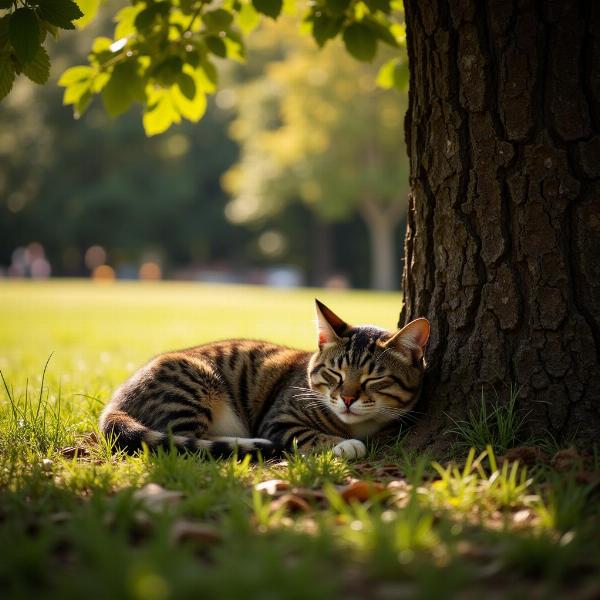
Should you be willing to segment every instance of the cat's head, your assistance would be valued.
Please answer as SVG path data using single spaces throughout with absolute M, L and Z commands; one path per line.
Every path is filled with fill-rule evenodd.
M 319 349 L 312 357 L 309 366 L 309 383 L 323 404 L 333 411 L 342 422 L 351 425 L 372 419 L 383 424 L 398 418 L 411 409 L 417 400 L 425 369 L 424 350 L 428 340 L 430 329 L 429 322 L 423 318 L 416 319 L 398 331 L 391 332 L 371 326 L 351 326 L 317 300 L 318 341 Z

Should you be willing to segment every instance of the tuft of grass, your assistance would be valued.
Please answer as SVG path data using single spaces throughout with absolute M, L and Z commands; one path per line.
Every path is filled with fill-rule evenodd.
M 446 433 L 457 437 L 457 446 L 464 448 L 475 448 L 481 451 L 489 445 L 497 452 L 501 454 L 521 441 L 521 435 L 529 413 L 521 411 L 517 406 L 519 389 L 511 385 L 508 391 L 508 398 L 506 402 L 501 401 L 498 393 L 494 390 L 495 398 L 489 406 L 482 388 L 480 403 L 474 408 L 469 410 L 466 419 L 457 419 L 451 415 L 447 414 L 453 425 Z
M 433 457 L 405 450 L 401 435 L 389 444 L 372 444 L 369 455 L 359 462 L 349 462 L 326 451 L 307 456 L 291 453 L 285 461 L 257 463 L 234 459 L 220 460 L 162 451 L 125 456 L 106 437 L 91 445 L 79 439 L 80 434 L 96 431 L 97 416 L 112 390 L 153 353 L 224 337 L 260 337 L 300 347 L 313 348 L 312 307 L 313 289 L 285 292 L 255 288 L 169 284 L 95 286 L 88 283 L 55 281 L 46 283 L 0 283 L 0 366 L 5 387 L 0 392 L 0 587 L 7 598 L 126 598 L 156 600 L 203 595 L 206 599 L 270 598 L 314 600 L 354 597 L 400 597 L 433 598 L 489 595 L 490 583 L 505 595 L 582 596 L 600 568 L 598 514 L 595 492 L 570 476 L 537 467 L 532 478 L 524 467 L 495 459 L 510 433 L 520 428 L 516 405 L 500 415 L 492 405 L 480 418 L 480 435 L 465 463 L 430 466 Z M 367 304 L 374 321 L 384 324 L 397 312 L 401 296 L 328 292 L 330 303 L 351 320 L 364 318 Z M 159 484 L 176 499 L 158 508 L 138 492 L 148 483 Z M 275 478 L 287 480 L 287 489 L 272 495 L 255 491 L 254 483 Z M 181 539 L 174 535 L 188 524 L 215 536 Z M 365 482 L 352 480 L 374 479 L 379 485 L 365 497 L 347 495 Z M 59 449 L 83 443 L 90 452 L 68 460 Z M 308 506 L 280 503 L 281 494 L 297 494 Z M 58 349 L 47 369 L 39 370 L 52 348 Z
M 332 450 L 325 450 L 321 452 L 307 455 L 303 455 L 296 452 L 286 454 L 287 464 L 284 474 L 286 479 L 293 485 L 291 486 L 314 488 L 319 487 L 326 483 L 341 483 L 349 477 L 350 473 L 350 469 L 347 462 L 335 456 Z
M 433 466 L 441 478 L 433 482 L 430 495 L 434 506 L 443 507 L 466 513 L 476 508 L 480 511 L 487 512 L 531 504 L 538 496 L 528 494 L 534 479 L 527 478 L 527 468 L 516 462 L 510 464 L 505 461 L 499 469 L 492 447 L 488 445 L 487 449 L 476 457 L 475 449 L 471 448 L 462 470 L 454 462 L 445 467 L 434 461 Z M 490 470 L 486 470 L 483 462 L 488 459 Z
M 28 380 L 26 381 L 24 393 L 19 396 L 15 395 L 0 369 L 0 377 L 9 407 L 9 411 L 3 412 L 0 424 L 4 435 L 0 438 L 0 453 L 12 455 L 12 461 L 16 459 L 15 453 L 50 455 L 66 443 L 70 438 L 70 432 L 61 413 L 62 403 L 62 393 L 60 385 L 56 396 L 51 397 L 49 390 L 45 386 L 46 372 L 52 356 L 50 354 L 43 368 L 39 389 L 36 395 L 31 394 Z
M 578 483 L 572 475 L 565 476 L 550 472 L 546 476 L 545 488 L 535 505 L 535 509 L 541 524 L 546 530 L 553 530 L 564 533 L 571 530 L 584 520 L 584 514 L 588 505 L 593 486 Z

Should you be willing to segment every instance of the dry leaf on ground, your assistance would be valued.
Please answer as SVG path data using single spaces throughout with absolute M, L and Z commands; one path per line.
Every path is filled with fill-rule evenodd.
M 69 446 L 63 448 L 59 451 L 61 455 L 65 458 L 69 459 L 89 457 L 90 451 L 86 447 L 80 446 Z
M 340 496 L 347 502 L 355 500 L 360 502 L 364 502 L 370 499 L 374 496 L 380 494 L 386 490 L 385 486 L 382 484 L 377 482 L 363 481 L 359 480 L 351 483 L 350 484 L 339 489 Z
M 158 511 L 163 509 L 170 505 L 177 504 L 184 496 L 183 492 L 178 491 L 168 490 L 155 483 L 149 483 L 134 493 L 134 498 L 142 503 L 144 507 L 151 511 Z
M 255 485 L 255 489 L 258 491 L 265 492 L 270 495 L 275 495 L 279 492 L 286 491 L 290 489 L 290 484 L 288 481 L 280 479 L 274 479 L 262 482 Z

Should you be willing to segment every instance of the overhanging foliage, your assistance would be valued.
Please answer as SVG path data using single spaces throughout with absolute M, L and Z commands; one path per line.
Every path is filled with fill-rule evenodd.
M 143 106 L 143 123 L 147 135 L 159 134 L 183 119 L 195 122 L 202 118 L 206 105 L 206 95 L 216 91 L 218 75 L 216 64 L 220 59 L 243 61 L 245 56 L 244 37 L 257 27 L 263 17 L 276 19 L 283 13 L 296 12 L 296 0 L 132 0 L 132 4 L 116 12 L 113 38 L 96 37 L 88 57 L 88 64 L 67 69 L 58 83 L 65 88 L 64 103 L 73 106 L 76 118 L 83 114 L 95 96 L 100 95 L 108 115 L 119 116 L 137 102 Z M 45 83 L 49 78 L 50 63 L 45 46 L 48 35 L 56 37 L 59 30 L 84 26 L 96 15 L 100 0 L 28 0 L 0 0 L 0 11 L 5 13 L 0 19 L 0 100 L 9 94 L 18 75 L 22 74 L 37 83 Z M 349 54 L 361 61 L 373 61 L 380 43 L 399 48 L 405 41 L 400 0 L 319 0 L 302 4 L 303 27 L 321 47 L 331 39 L 340 35 Z M 379 84 L 385 87 L 406 85 L 405 64 L 393 59 L 380 71 Z

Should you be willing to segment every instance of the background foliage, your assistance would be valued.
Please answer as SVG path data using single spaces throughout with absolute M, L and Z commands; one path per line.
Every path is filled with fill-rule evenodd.
M 144 129 L 148 135 L 158 134 L 184 119 L 197 123 L 205 113 L 207 94 L 215 93 L 218 77 L 215 61 L 219 59 L 242 61 L 246 53 L 244 38 L 265 16 L 275 20 L 283 12 L 295 12 L 296 2 L 289 0 L 228 0 L 213 2 L 202 0 L 134 0 L 131 5 L 118 10 L 114 17 L 116 24 L 112 37 L 100 36 L 93 41 L 87 64 L 70 68 L 61 76 L 60 85 L 65 87 L 64 103 L 73 105 L 75 115 L 79 116 L 86 111 L 95 95 L 101 95 L 104 107 L 112 117 L 126 112 L 134 103 L 142 104 Z M 0 20 L 0 100 L 10 92 L 16 76 L 22 73 L 36 83 L 44 83 L 48 80 L 50 63 L 44 44 L 48 35 L 56 37 L 59 29 L 74 29 L 76 22 L 81 28 L 94 18 L 99 6 L 99 0 L 80 0 L 80 7 L 72 0 L 28 0 L 21 5 L 17 0 L 1 0 L 0 8 L 6 12 Z M 404 31 L 402 25 L 392 17 L 394 10 L 399 11 L 402 6 L 389 0 L 323 0 L 309 3 L 303 10 L 304 28 L 311 33 L 319 46 L 339 35 L 349 53 L 358 60 L 371 61 L 375 56 L 379 42 L 395 47 L 402 45 Z
M 245 61 L 214 58 L 220 77 L 219 89 L 208 97 L 203 118 L 198 124 L 185 121 L 163 135 L 145 139 L 142 125 L 144 110 L 136 101 L 121 118 L 109 122 L 103 91 L 95 102 L 92 97 L 85 116 L 74 126 L 70 111 L 61 108 L 56 80 L 69 66 L 113 36 L 113 4 L 107 3 L 92 22 L 83 30 L 44 40 L 53 64 L 49 86 L 31 86 L 24 75 L 17 78 L 11 93 L 0 104 L 0 266 L 9 266 L 14 249 L 36 240 L 43 244 L 55 275 L 82 275 L 88 272 L 82 260 L 87 247 L 97 243 L 108 250 L 107 262 L 130 274 L 147 256 L 159 261 L 168 276 L 189 276 L 189 267 L 243 272 L 272 265 L 291 265 L 305 273 L 305 283 L 321 284 L 337 272 L 347 277 L 352 285 L 366 287 L 373 282 L 367 226 L 358 211 L 352 183 L 341 187 L 340 182 L 360 169 L 360 153 L 346 166 L 341 149 L 360 148 L 361 137 L 375 123 L 387 146 L 387 161 L 368 174 L 372 181 L 396 188 L 399 213 L 403 210 L 405 185 L 403 132 L 397 116 L 403 112 L 404 94 L 373 87 L 378 73 L 381 86 L 393 83 L 381 75 L 402 73 L 403 49 L 391 49 L 369 64 L 349 59 L 342 40 L 328 42 L 323 55 L 309 37 L 298 38 L 298 26 L 307 31 L 315 26 L 288 15 L 269 28 L 270 18 L 261 24 L 255 10 L 252 25 L 259 28 L 243 37 L 248 49 Z M 277 152 L 311 123 L 310 129 L 335 141 L 323 152 L 298 154 L 293 184 L 298 186 L 299 194 L 274 194 L 270 208 L 250 219 L 236 219 L 231 211 L 237 196 L 232 187 L 232 199 L 222 189 L 221 175 L 236 165 L 242 169 L 249 146 L 237 133 L 253 101 L 251 92 L 275 77 L 288 91 L 288 105 L 296 94 L 300 99 L 292 120 L 282 118 L 292 113 L 279 101 L 261 106 L 277 144 L 272 147 Z M 331 82 L 359 78 L 363 82 L 353 95 L 353 106 L 339 106 L 343 98 L 327 86 L 303 85 L 318 70 Z M 322 94 L 336 118 L 327 123 L 316 121 L 307 104 Z M 323 186 L 322 200 L 311 202 L 305 193 L 315 179 Z M 402 256 L 402 235 L 393 240 L 393 256 Z M 321 162 L 338 180 L 322 181 L 326 169 L 313 170 Z M 292 64 L 294 77 L 288 81 L 281 79 Z M 364 112 L 375 101 L 383 112 Z M 93 11 L 80 4 L 88 22 Z M 66 87 L 65 98 L 71 99 L 70 86 Z M 310 167 L 308 180 L 300 173 Z M 247 7 L 240 12 L 248 16 L 252 10 Z M 12 5 L 2 18 L 11 16 Z

